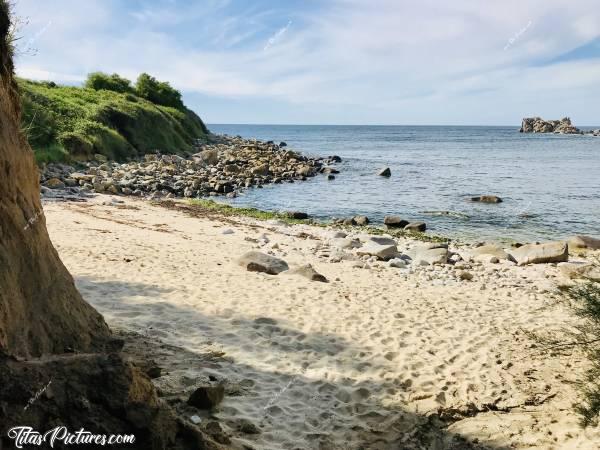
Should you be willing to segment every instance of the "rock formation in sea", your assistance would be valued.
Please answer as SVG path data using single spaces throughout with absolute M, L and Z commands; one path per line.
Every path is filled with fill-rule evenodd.
M 581 130 L 572 125 L 570 118 L 566 117 L 559 120 L 555 120 L 547 121 L 539 117 L 533 117 L 531 118 L 523 118 L 520 132 L 525 133 L 546 133 L 569 134 L 583 134 Z

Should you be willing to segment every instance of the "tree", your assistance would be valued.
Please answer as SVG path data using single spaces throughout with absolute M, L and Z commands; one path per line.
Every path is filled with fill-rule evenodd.
M 135 92 L 130 80 L 122 77 L 115 73 L 111 75 L 101 72 L 94 72 L 89 74 L 84 87 L 96 90 L 108 90 L 123 93 L 133 93 Z
M 159 105 L 168 106 L 183 110 L 184 105 L 181 99 L 181 93 L 175 89 L 167 82 L 160 82 L 155 78 L 146 73 L 141 73 L 137 80 L 135 88 L 137 95 Z

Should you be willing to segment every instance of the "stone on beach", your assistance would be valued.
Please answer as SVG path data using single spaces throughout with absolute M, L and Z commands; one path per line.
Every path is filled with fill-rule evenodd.
M 276 275 L 289 269 L 288 264 L 283 260 L 273 256 L 257 251 L 250 251 L 241 256 L 238 260 L 238 264 L 246 268 L 248 271 L 261 272 L 273 275 Z
M 369 218 L 363 215 L 357 215 L 352 218 L 355 224 L 359 226 L 365 226 L 369 224 L 370 223 Z
M 519 265 L 546 263 L 564 262 L 568 261 L 568 244 L 565 242 L 547 242 L 549 243 L 537 244 L 530 244 L 524 245 L 516 249 L 512 249 L 510 254 Z
M 206 386 L 202 386 L 196 389 L 190 396 L 187 402 L 188 404 L 197 408 L 207 410 L 212 409 L 216 406 L 223 400 L 225 392 L 223 385 L 212 386 L 208 385 Z
M 291 219 L 303 220 L 308 219 L 309 215 L 307 213 L 298 211 L 291 211 L 286 213 L 286 216 Z
M 363 255 L 374 256 L 381 260 L 388 260 L 397 256 L 398 254 L 398 250 L 396 245 L 386 245 L 378 244 L 373 241 L 368 241 L 361 247 L 357 251 L 357 255 Z
M 442 264 L 446 264 L 448 261 L 449 253 L 447 247 L 437 247 L 430 245 L 424 245 L 417 248 L 413 251 L 414 256 L 413 260 L 417 265 L 421 265 L 424 263 L 429 265 Z
M 488 244 L 476 248 L 471 251 L 471 253 L 475 259 L 480 260 L 479 257 L 484 256 L 491 256 L 495 257 L 499 260 L 507 260 L 514 261 L 510 254 L 509 254 L 501 247 L 497 245 L 493 244 Z
M 394 239 L 390 237 L 380 236 L 368 236 L 368 238 L 364 241 L 366 242 L 371 241 L 376 243 L 380 245 L 395 245 L 397 244 L 395 240 Z
M 391 171 L 389 167 L 387 167 L 383 169 L 377 174 L 380 176 L 387 177 L 391 177 Z
M 579 235 L 571 238 L 568 241 L 569 248 L 574 249 L 574 248 L 581 249 L 587 249 L 596 250 L 600 249 L 600 239 L 595 238 L 588 236 Z
M 404 228 L 405 231 L 416 232 L 422 232 L 426 231 L 426 223 L 424 222 L 414 222 L 406 225 Z
M 405 220 L 398 216 L 385 216 L 384 219 L 384 225 L 385 225 L 389 228 L 403 228 L 410 223 L 408 222 L 410 221 Z
M 326 277 L 316 271 L 311 264 L 307 264 L 292 270 L 287 273 L 291 274 L 300 275 L 312 281 L 315 281 L 327 283 L 328 281 Z
M 576 261 L 572 262 L 567 262 L 558 264 L 559 269 L 563 275 L 570 279 L 576 279 L 580 278 L 589 279 L 593 280 L 600 281 L 600 267 L 597 266 L 587 261 Z

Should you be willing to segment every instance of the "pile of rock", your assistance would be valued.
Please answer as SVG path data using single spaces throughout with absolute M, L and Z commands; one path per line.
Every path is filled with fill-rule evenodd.
M 265 184 L 301 181 L 321 173 L 338 173 L 338 170 L 328 166 L 342 160 L 336 156 L 325 158 L 309 158 L 291 150 L 283 149 L 275 143 L 244 139 L 240 137 L 214 136 L 211 143 L 198 147 L 199 152 L 187 158 L 175 155 L 148 154 L 140 161 L 121 163 L 109 161 L 99 155 L 97 161 L 85 163 L 82 170 L 77 171 L 72 167 L 60 164 L 48 165 L 42 173 L 42 185 L 51 189 L 61 189 L 71 187 L 76 187 L 101 193 L 147 196 L 185 197 L 192 198 L 213 195 L 223 195 L 234 196 L 241 190 L 251 187 L 261 187 Z
M 558 120 L 547 121 L 539 117 L 535 117 L 531 118 L 524 118 L 522 121 L 522 125 L 519 132 L 526 133 L 546 133 L 569 134 L 583 134 L 581 130 L 572 125 L 570 118 L 566 117 Z

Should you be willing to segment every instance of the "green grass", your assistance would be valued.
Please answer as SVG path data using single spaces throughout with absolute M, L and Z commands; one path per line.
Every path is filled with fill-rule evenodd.
M 234 207 L 230 205 L 216 202 L 212 200 L 200 199 L 193 199 L 188 202 L 194 206 L 213 212 L 228 216 L 242 216 L 249 217 L 261 220 L 266 220 L 277 219 L 292 224 L 298 224 L 310 222 L 310 219 L 306 220 L 294 219 L 290 218 L 285 212 L 273 212 L 260 210 L 255 208 L 239 207 Z
M 377 235 L 388 234 L 397 238 L 408 238 L 416 240 L 428 242 L 445 243 L 450 241 L 449 239 L 441 236 L 428 234 L 420 232 L 412 232 L 401 230 L 397 231 L 369 226 L 345 226 L 340 224 L 326 223 L 321 223 L 310 219 L 306 220 L 292 219 L 284 212 L 277 212 L 265 211 L 254 208 L 238 207 L 205 199 L 193 199 L 188 201 L 191 205 L 228 216 L 244 216 L 262 220 L 266 220 L 277 219 L 292 224 L 302 223 L 311 225 L 341 229 L 351 232 L 361 231 L 368 234 Z
M 39 162 L 50 162 L 55 157 L 62 161 L 65 154 L 68 160 L 87 160 L 100 153 L 110 159 L 121 161 L 138 157 L 157 150 L 169 154 L 187 154 L 191 152 L 193 140 L 204 137 L 208 132 L 202 120 L 192 111 L 186 108 L 180 109 L 157 105 L 133 94 L 68 86 L 60 86 L 47 82 L 38 82 L 18 79 L 23 106 L 22 125 Z
M 38 148 L 34 153 L 37 164 L 41 165 L 53 162 L 58 162 L 65 163 L 70 161 L 69 155 L 63 147 L 57 144 L 53 144 L 47 147 Z

